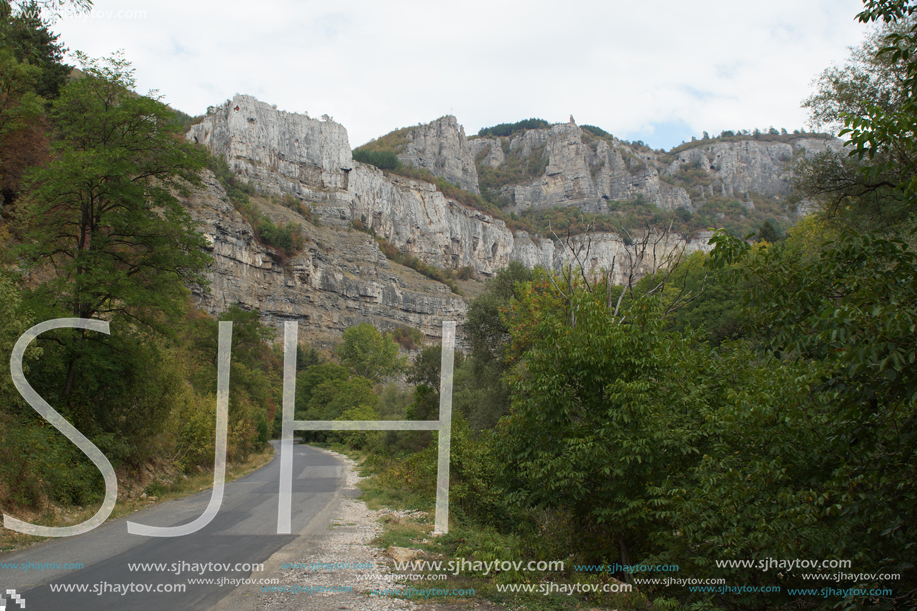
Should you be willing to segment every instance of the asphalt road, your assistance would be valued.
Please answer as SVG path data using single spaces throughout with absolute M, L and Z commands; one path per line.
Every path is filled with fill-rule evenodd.
M 228 580 L 259 579 L 259 573 L 240 565 L 261 563 L 298 536 L 316 528 L 317 517 L 338 495 L 344 468 L 334 457 L 306 446 L 294 445 L 292 535 L 276 535 L 279 482 L 279 446 L 271 463 L 246 477 L 227 484 L 219 513 L 209 525 L 196 533 L 182 537 L 154 538 L 128 534 L 126 521 L 158 526 L 172 526 L 189 522 L 204 512 L 210 497 L 209 490 L 110 522 L 84 535 L 59 539 L 13 554 L 0 556 L 0 563 L 82 563 L 85 567 L 78 570 L 0 569 L 0 596 L 6 597 L 6 611 L 18 611 L 21 607 L 5 593 L 12 588 L 25 600 L 25 611 L 97 611 L 101 609 L 140 611 L 169 609 L 178 610 L 206 610 L 230 593 L 236 587 Z M 163 570 L 130 570 L 133 563 L 160 563 Z M 86 586 L 84 593 L 53 591 L 63 585 Z M 214 579 L 210 584 L 188 583 L 197 579 Z M 156 588 L 178 590 L 184 585 L 184 591 L 155 592 Z M 123 592 L 126 584 L 142 584 L 131 586 L 134 591 Z M 151 585 L 153 592 L 136 591 Z M 216 564 L 232 564 L 228 571 Z

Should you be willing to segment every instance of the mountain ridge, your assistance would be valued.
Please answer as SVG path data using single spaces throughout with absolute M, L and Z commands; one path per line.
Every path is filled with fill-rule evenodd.
M 320 227 L 304 223 L 303 232 L 309 248 L 285 262 L 271 261 L 254 239 L 246 221 L 227 207 L 225 194 L 211 184 L 199 200 L 210 201 L 208 212 L 197 201 L 187 204 L 211 220 L 202 228 L 220 259 L 211 274 L 212 295 L 196 295 L 202 308 L 214 314 L 236 301 L 272 320 L 304 319 L 303 333 L 338 334 L 353 324 L 368 322 L 387 330 L 403 323 L 421 329 L 428 338 L 437 338 L 443 320 L 463 320 L 465 303 L 441 284 L 417 279 L 411 287 L 391 274 L 394 265 L 387 261 L 371 236 L 354 229 L 356 220 L 409 256 L 442 269 L 470 268 L 479 279 L 491 276 L 514 260 L 555 271 L 578 263 L 571 249 L 561 242 L 509 229 L 504 221 L 450 199 L 429 182 L 385 173 L 377 167 L 354 161 L 345 128 L 328 117 L 320 120 L 281 111 L 252 97 L 238 95 L 188 130 L 186 137 L 225 158 L 230 168 L 267 195 L 291 196 L 309 205 Z M 629 267 L 627 239 L 609 231 L 573 239 L 589 243 L 588 273 L 614 269 L 613 282 L 621 282 L 632 271 L 641 275 L 675 251 L 709 250 L 707 233 L 690 240 L 676 234 L 660 237 L 658 259 L 644 258 Z M 414 297 L 418 290 L 428 297 Z

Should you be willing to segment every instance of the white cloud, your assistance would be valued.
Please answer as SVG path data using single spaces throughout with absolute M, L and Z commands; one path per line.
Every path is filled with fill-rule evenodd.
M 792 129 L 804 126 L 807 114 L 798 105 L 810 92 L 810 81 L 833 62 L 843 62 L 849 46 L 858 44 L 866 28 L 854 20 L 862 5 L 856 0 L 777 0 L 766 4 L 713 0 L 702 4 L 659 0 L 640 2 L 534 1 L 524 4 L 502 0 L 439 3 L 417 0 L 355 0 L 345 3 L 285 0 L 255 4 L 246 2 L 96 0 L 93 15 L 62 19 L 55 27 L 66 45 L 100 57 L 122 47 L 135 66 L 139 90 L 158 89 L 174 107 L 195 115 L 237 93 L 248 93 L 286 110 L 331 115 L 347 127 L 354 146 L 399 127 L 426 122 L 452 111 L 470 134 L 484 126 L 536 116 L 562 122 L 572 113 L 580 124 L 595 124 L 621 137 L 652 141 L 654 125 L 683 125 L 694 132 L 774 126 Z M 678 141 L 656 142 L 670 148 Z

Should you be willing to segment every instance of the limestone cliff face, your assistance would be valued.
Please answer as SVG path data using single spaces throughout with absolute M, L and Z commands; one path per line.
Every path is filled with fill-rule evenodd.
M 547 238 L 535 237 L 524 232 L 512 233 L 502 221 L 446 198 L 431 184 L 396 176 L 385 177 L 377 168 L 358 164 L 351 176 L 352 217 L 362 219 L 375 231 L 412 256 L 441 267 L 470 267 L 483 276 L 492 275 L 513 261 L 519 261 L 529 267 L 541 266 L 556 272 L 576 261 L 570 248 Z M 602 233 L 573 240 L 591 270 L 610 269 L 615 260 L 618 280 L 629 270 L 627 253 L 622 238 L 613 234 Z M 674 234 L 667 242 L 658 244 L 659 257 L 666 256 L 676 249 L 697 250 L 710 250 L 706 243 L 710 236 L 705 233 L 691 241 Z M 584 245 L 587 241 L 590 252 L 587 258 Z
M 393 175 L 352 160 L 346 130 L 336 123 L 279 111 L 248 96 L 238 96 L 187 134 L 227 159 L 238 172 L 254 181 L 260 190 L 270 194 L 291 194 L 311 205 L 322 226 L 315 227 L 287 208 L 276 206 L 266 211 L 276 222 L 300 221 L 309 244 L 306 252 L 282 264 L 258 244 L 250 227 L 231 207 L 218 185 L 211 179 L 207 187 L 188 202 L 213 245 L 214 267 L 210 274 L 211 294 L 198 294 L 199 303 L 210 312 L 219 312 L 235 302 L 260 311 L 267 320 L 299 320 L 305 334 L 334 336 L 350 326 L 366 320 L 385 330 L 403 324 L 419 328 L 429 337 L 439 337 L 442 320 L 463 319 L 465 303 L 444 286 L 387 260 L 371 237 L 352 228 L 351 220 L 360 220 L 404 252 L 440 268 L 470 267 L 481 276 L 491 276 L 512 261 L 559 270 L 576 261 L 575 250 L 588 270 L 615 269 L 615 280 L 619 282 L 632 264 L 642 271 L 652 260 L 634 261 L 619 237 L 608 233 L 578 238 L 570 246 L 522 233 L 513 235 L 504 222 L 445 197 L 434 185 Z M 589 147 L 574 142 L 567 127 L 553 140 L 533 132 L 515 143 L 521 149 L 544 151 L 559 174 L 567 176 L 583 201 L 599 192 L 590 173 L 597 157 Z M 706 235 L 692 241 L 675 236 L 657 246 L 659 257 L 677 250 L 709 249 Z M 624 162 L 610 149 L 598 147 L 602 167 L 618 167 Z M 587 160 L 578 166 L 577 154 Z
M 285 112 L 247 95 L 237 95 L 197 125 L 192 126 L 186 137 L 223 155 L 232 169 L 243 175 L 260 181 L 271 182 L 271 176 L 275 174 L 323 189 L 346 189 L 348 175 L 353 163 L 346 128 L 330 120 L 311 120 L 306 116 Z
M 800 138 L 789 143 L 757 141 L 753 140 L 718 142 L 687 149 L 677 154 L 676 159 L 665 168 L 664 173 L 674 177 L 685 163 L 703 169 L 713 181 L 708 187 L 710 196 L 716 195 L 740 198 L 750 190 L 767 196 L 787 192 L 792 175 L 787 164 L 798 151 L 819 152 L 829 148 L 839 151 L 843 146 L 843 141 L 835 139 Z
M 407 135 L 408 142 L 398 157 L 401 162 L 413 166 L 428 169 L 434 176 L 441 177 L 472 193 L 479 193 L 478 178 L 474 161 L 474 155 L 468 146 L 463 127 L 459 124 L 454 116 L 449 115 L 410 131 Z
M 492 275 L 512 260 L 513 236 L 502 221 L 448 199 L 431 184 L 394 175 L 387 177 L 379 169 L 359 163 L 352 175 L 349 193 L 351 218 L 362 220 L 376 232 L 394 244 L 405 253 L 442 268 L 458 268 L 467 266 L 484 275 Z
M 575 206 L 589 212 L 601 213 L 608 211 L 607 201 L 614 200 L 621 201 L 642 199 L 664 209 L 685 208 L 692 209 L 691 199 L 683 188 L 670 185 L 660 180 L 659 171 L 654 165 L 639 158 L 625 146 L 611 146 L 604 140 L 592 138 L 575 124 L 560 124 L 544 129 L 527 130 L 509 138 L 509 153 L 523 159 L 528 167 L 544 165 L 543 171 L 532 180 L 503 188 L 512 198 L 515 211 Z M 487 152 L 482 163 L 497 170 L 508 162 L 499 139 L 482 139 L 471 140 L 471 149 L 477 157 Z
M 479 138 L 468 141 L 468 145 L 472 155 L 476 157 L 483 152 L 484 156 L 482 160 L 483 165 L 488 167 L 495 168 L 503 164 L 505 160 L 505 155 L 500 140 L 489 138 Z
M 554 125 L 549 128 L 526 130 L 504 138 L 472 138 L 467 146 L 482 168 L 498 172 L 524 166 L 532 175 L 503 185 L 499 190 L 513 202 L 515 212 L 533 209 L 574 206 L 589 212 L 600 213 L 608 211 L 608 201 L 645 201 L 667 210 L 682 208 L 692 211 L 698 209 L 709 196 L 744 198 L 746 193 L 755 192 L 768 196 L 788 191 L 791 174 L 788 163 L 798 151 L 816 152 L 829 148 L 837 150 L 844 146 L 841 140 L 800 137 L 788 143 L 752 140 L 714 141 L 681 151 L 672 159 L 668 156 L 637 147 L 609 136 L 600 137 L 571 123 Z M 678 181 L 680 169 L 687 164 L 692 168 L 700 168 L 710 176 L 701 186 L 694 184 L 691 194 Z
M 205 186 L 184 200 L 209 243 L 214 264 L 205 272 L 210 285 L 208 291 L 194 290 L 194 299 L 201 309 L 217 315 L 236 302 L 246 309 L 258 311 L 266 323 L 278 326 L 285 320 L 298 320 L 301 336 L 314 340 L 334 340 L 348 327 L 367 321 L 384 331 L 402 325 L 418 328 L 433 341 L 441 337 L 442 320 L 463 320 L 466 308 L 464 301 L 440 283 L 429 280 L 411 270 L 389 262 L 368 235 L 353 230 L 330 226 L 315 227 L 290 210 L 281 206 L 270 206 L 265 212 L 276 222 L 296 221 L 303 224 L 308 246 L 305 252 L 283 263 L 258 243 L 248 222 L 233 209 L 220 185 L 209 172 L 204 174 Z
M 533 237 L 524 232 L 520 232 L 515 235 L 513 258 L 530 267 L 538 265 L 558 273 L 570 266 L 577 270 L 581 265 L 588 277 L 594 278 L 612 271 L 612 283 L 623 284 L 632 269 L 638 278 L 662 267 L 682 253 L 686 255 L 698 251 L 709 252 L 711 248 L 708 242 L 714 232 L 701 232 L 691 240 L 677 234 L 655 234 L 634 236 L 636 244 L 626 245 L 620 236 L 612 233 L 596 233 L 575 236 L 570 239 L 556 242 L 548 239 Z M 646 247 L 641 246 L 645 237 Z

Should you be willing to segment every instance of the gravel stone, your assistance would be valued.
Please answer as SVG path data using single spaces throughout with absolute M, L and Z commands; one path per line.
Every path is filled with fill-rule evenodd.
M 265 572 L 253 573 L 252 578 L 279 577 L 281 586 L 308 588 L 317 586 L 336 587 L 353 587 L 351 592 L 263 592 L 260 585 L 239 586 L 210 611 L 334 611 L 338 610 L 369 611 L 408 611 L 422 608 L 426 611 L 458 611 L 473 610 L 502 611 L 501 607 L 488 602 L 470 600 L 456 603 L 442 603 L 425 599 L 419 602 L 388 596 L 370 595 L 371 591 L 397 587 L 406 581 L 392 570 L 390 559 L 386 552 L 370 543 L 383 529 L 378 520 L 391 516 L 400 519 L 423 517 L 423 512 L 386 509 L 371 511 L 355 494 L 360 477 L 352 460 L 338 453 L 327 451 L 345 464 L 345 474 L 342 489 L 327 529 L 312 536 L 304 535 L 282 549 L 265 562 Z M 333 563 L 372 565 L 373 570 L 313 570 L 306 568 L 282 568 L 283 563 Z

